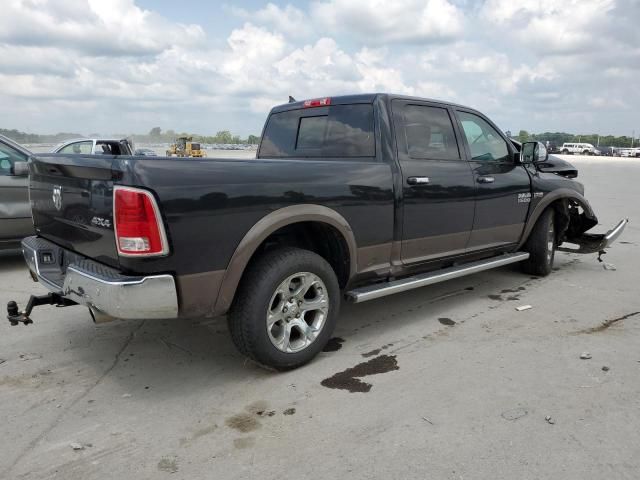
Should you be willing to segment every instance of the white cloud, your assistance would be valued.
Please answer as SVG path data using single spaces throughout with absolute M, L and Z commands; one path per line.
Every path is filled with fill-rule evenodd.
M 386 59 L 387 51 L 379 49 L 375 50 L 364 48 L 356 54 L 357 64 L 357 68 L 362 78 L 358 82 L 358 87 L 361 92 L 386 92 L 413 95 L 415 91 L 413 87 L 406 85 L 403 79 L 403 74 L 399 69 L 389 67 Z
M 556 0 L 488 0 L 482 8 L 481 17 L 498 26 L 503 31 L 508 30 L 515 33 L 514 37 L 520 42 L 542 55 L 562 55 L 588 52 L 608 46 L 610 37 L 607 33 L 618 28 L 617 22 L 607 21 L 607 16 L 616 6 L 615 0 L 568 0 L 560 2 Z
M 0 17 L 0 42 L 11 45 L 51 47 L 55 46 L 96 55 L 131 55 L 156 54 L 173 45 L 180 45 L 192 47 L 201 43 L 204 37 L 204 30 L 198 25 L 187 25 L 175 24 L 152 12 L 137 7 L 132 0 L 11 0 L 3 3 L 3 11 Z
M 3 127 L 50 132 L 57 129 L 107 132 L 146 131 L 152 126 L 205 133 L 229 127 L 243 134 L 259 132 L 268 109 L 291 95 L 299 99 L 350 93 L 384 91 L 451 100 L 481 109 L 506 128 L 573 130 L 600 122 L 604 129 L 622 129 L 635 120 L 632 116 L 640 107 L 640 94 L 634 86 L 640 72 L 640 3 L 636 0 L 589 0 L 561 2 L 548 0 L 490 0 L 472 9 L 461 0 L 400 0 L 396 2 L 331 0 L 316 1 L 304 9 L 285 4 L 268 3 L 254 11 L 228 7 L 236 15 L 229 20 L 239 22 L 224 39 L 213 29 L 179 23 L 137 6 L 133 0 L 5 0 L 0 25 L 0 99 L 5 117 Z
M 447 0 L 330 0 L 312 3 L 311 11 L 313 19 L 332 32 L 353 35 L 360 41 L 375 44 L 394 42 L 421 42 L 448 41 L 462 35 L 464 12 Z
M 455 99 L 456 95 L 455 91 L 449 86 L 440 82 L 424 81 L 418 83 L 415 89 L 415 95 L 426 98 L 442 100 L 448 100 L 450 101 Z
M 254 12 L 241 8 L 232 6 L 228 8 L 231 13 L 248 21 L 259 24 L 268 26 L 285 35 L 296 37 L 305 37 L 309 35 L 310 31 L 310 22 L 305 12 L 289 4 L 282 8 L 272 3 L 268 3 L 265 7 Z
M 230 82 L 223 86 L 223 89 L 246 94 L 268 90 L 276 79 L 269 75 L 265 75 L 267 69 L 285 53 L 286 44 L 282 35 L 272 33 L 263 28 L 247 23 L 240 29 L 233 30 L 227 41 L 230 50 L 222 57 L 220 71 Z
M 302 47 L 295 50 L 274 65 L 277 72 L 285 78 L 302 78 L 312 81 L 330 81 L 336 78 L 343 80 L 353 80 L 357 78 L 357 72 L 354 67 L 353 59 L 341 49 L 333 39 L 324 37 L 319 39 L 315 44 Z

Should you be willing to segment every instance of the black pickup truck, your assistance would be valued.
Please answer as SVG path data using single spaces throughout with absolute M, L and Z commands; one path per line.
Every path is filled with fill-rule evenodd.
M 38 304 L 87 305 L 95 321 L 227 315 L 231 335 L 239 350 L 258 363 L 278 369 L 294 368 L 312 359 L 328 341 L 336 323 L 342 297 L 357 303 L 520 261 L 527 274 L 548 275 L 557 249 L 586 253 L 600 252 L 624 231 L 626 219 L 604 235 L 585 233 L 598 223 L 579 182 L 573 179 L 576 170 L 551 160 L 541 144 L 511 142 L 483 113 L 451 103 L 386 94 L 365 94 L 292 102 L 271 109 L 256 159 L 181 159 L 116 156 L 40 155 L 30 159 L 30 201 L 37 235 L 23 240 L 23 252 L 32 276 L 52 292 L 46 296 L 33 296 L 22 312 L 14 301 L 8 305 L 9 321 L 29 323 L 32 308 Z

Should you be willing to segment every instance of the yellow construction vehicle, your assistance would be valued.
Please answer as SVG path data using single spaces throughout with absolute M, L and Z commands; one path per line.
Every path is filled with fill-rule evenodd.
M 201 147 L 200 143 L 192 142 L 192 137 L 179 137 L 169 148 L 166 152 L 166 156 L 170 157 L 174 155 L 180 157 L 196 157 L 201 158 L 206 156 L 206 152 Z

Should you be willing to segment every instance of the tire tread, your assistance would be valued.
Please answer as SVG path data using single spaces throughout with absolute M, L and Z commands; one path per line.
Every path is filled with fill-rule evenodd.
M 339 292 L 337 278 L 330 265 L 321 257 L 315 253 L 310 251 L 292 247 L 284 247 L 264 253 L 249 265 L 240 283 L 232 306 L 228 316 L 228 325 L 232 340 L 241 353 L 260 365 L 264 367 L 284 370 L 297 367 L 309 361 L 312 357 L 302 362 L 295 362 L 290 365 L 274 364 L 259 356 L 258 336 L 255 334 L 256 322 L 260 323 L 263 312 L 256 310 L 261 307 L 255 303 L 255 293 L 258 289 L 265 288 L 264 283 L 268 281 L 269 275 L 284 265 L 294 265 L 307 264 L 311 262 L 318 264 L 325 274 L 333 276 L 330 282 L 334 282 L 333 293 Z M 330 305 L 330 316 L 337 316 L 339 305 L 339 293 Z M 332 288 L 328 284 L 326 288 Z
M 549 223 L 554 221 L 554 212 L 552 208 L 547 208 L 538 219 L 529 237 L 524 245 L 523 250 L 530 253 L 530 258 L 522 262 L 522 269 L 525 273 L 540 276 L 546 276 L 551 272 L 553 261 L 553 256 L 550 264 L 547 260 L 547 235 Z

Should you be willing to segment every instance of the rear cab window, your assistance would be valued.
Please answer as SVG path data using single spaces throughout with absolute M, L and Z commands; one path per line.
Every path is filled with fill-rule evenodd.
M 335 105 L 285 111 L 271 114 L 267 122 L 259 152 L 258 158 L 375 158 L 374 112 L 372 103 L 355 104 Z

